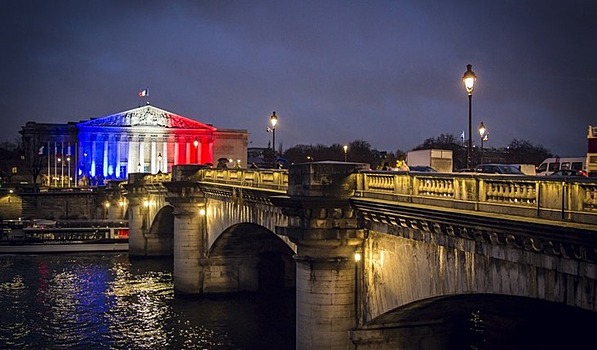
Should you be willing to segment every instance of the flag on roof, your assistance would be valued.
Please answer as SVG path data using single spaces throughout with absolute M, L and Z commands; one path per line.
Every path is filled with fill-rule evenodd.
M 149 96 L 149 94 L 148 89 L 144 89 L 146 90 L 143 90 L 139 92 L 139 96 L 142 97 Z

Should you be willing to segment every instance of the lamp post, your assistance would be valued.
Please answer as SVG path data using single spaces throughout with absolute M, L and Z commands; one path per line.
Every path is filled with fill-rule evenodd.
M 57 160 L 60 165 L 61 169 L 60 186 L 63 187 L 64 183 L 63 179 L 64 169 L 62 161 L 62 158 L 59 157 Z
M 162 171 L 162 157 L 161 153 L 158 153 L 157 159 L 158 167 L 158 172 L 156 173 L 161 173 Z
M 343 146 L 344 154 L 344 162 L 347 162 L 347 154 L 348 146 L 346 145 Z
M 482 121 L 479 127 L 479 131 L 481 144 L 481 158 L 480 163 L 483 164 L 484 152 L 484 143 L 486 135 L 486 127 L 485 127 L 483 122 Z
M 83 154 L 84 158 L 83 167 L 83 174 L 85 177 L 89 177 L 87 175 L 87 165 L 86 167 L 87 162 L 86 158 L 87 156 L 87 152 L 84 152 Z
M 199 142 L 197 138 L 195 138 L 193 142 L 194 148 L 195 146 L 196 158 L 196 163 L 198 164 L 200 163 L 199 159 L 199 155 L 198 148 Z
M 278 116 L 277 118 L 276 113 L 275 110 L 271 116 L 270 115 L 270 120 L 271 128 L 268 129 L 272 132 L 272 150 L 275 157 L 275 131 L 278 120 Z
M 271 127 L 267 127 L 266 131 L 272 133 L 272 163 L 275 168 L 276 166 L 276 161 L 275 140 L 275 131 L 278 120 L 278 116 L 277 118 L 276 113 L 275 110 L 270 117 L 270 121 Z
M 68 184 L 69 189 L 71 187 L 71 183 L 70 168 L 71 170 L 70 163 L 70 156 L 67 156 L 66 161 L 67 159 L 67 168 Z
M 462 77 L 468 96 L 469 105 L 468 108 L 469 111 L 468 116 L 468 136 L 467 159 L 467 168 L 471 168 L 472 136 L 471 138 L 472 130 L 472 94 L 474 86 L 476 80 L 476 76 L 472 69 L 472 65 L 468 63 L 467 70 Z

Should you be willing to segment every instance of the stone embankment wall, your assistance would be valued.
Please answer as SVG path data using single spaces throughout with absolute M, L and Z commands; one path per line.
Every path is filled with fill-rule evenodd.
M 0 197 L 0 219 L 51 219 L 55 220 L 66 219 L 87 219 L 91 220 L 100 219 L 104 219 L 105 214 L 105 209 L 102 205 L 103 201 L 103 194 L 91 192 L 86 193 L 76 192 L 61 192 L 59 193 L 42 192 L 38 193 L 11 194 Z

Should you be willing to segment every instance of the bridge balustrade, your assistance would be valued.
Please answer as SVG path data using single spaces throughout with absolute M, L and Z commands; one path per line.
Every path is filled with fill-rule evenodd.
M 207 168 L 201 170 L 200 181 L 205 182 L 221 183 L 239 186 L 243 186 L 281 191 L 285 191 L 288 187 L 288 172 L 285 170 L 261 169 L 257 170 L 249 169 L 219 169 Z
M 554 220 L 562 220 L 584 224 L 597 224 L 597 179 L 556 179 L 547 177 L 511 176 L 447 173 L 422 174 L 405 172 L 386 172 L 367 171 L 357 174 L 357 189 L 354 196 L 369 198 L 459 209 Z

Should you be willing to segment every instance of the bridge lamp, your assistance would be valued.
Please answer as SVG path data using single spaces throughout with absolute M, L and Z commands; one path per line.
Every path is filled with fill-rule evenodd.
M 347 154 L 348 146 L 346 145 L 343 146 L 344 154 L 344 162 L 347 162 Z
M 486 139 L 486 134 L 487 130 L 482 121 L 479 127 L 479 131 L 481 144 L 481 164 L 483 164 L 484 152 L 484 142 Z
M 472 65 L 468 63 L 467 69 L 462 78 L 468 97 L 469 104 L 468 105 L 468 136 L 467 159 L 467 168 L 471 168 L 471 161 L 472 139 L 471 135 L 472 133 L 472 95 L 474 87 L 476 80 L 476 76 L 472 69 Z
M 272 150 L 275 157 L 275 134 L 276 126 L 278 122 L 278 117 L 276 116 L 276 112 L 274 111 L 272 115 L 270 117 L 270 122 L 271 128 L 268 128 L 267 131 L 272 133 Z
M 150 203 L 149 200 L 144 200 L 143 202 L 143 206 L 145 207 L 149 207 Z
M 361 247 L 358 247 L 355 252 L 354 255 L 354 259 L 357 263 L 361 261 L 362 259 L 362 252 L 360 248 Z
M 106 201 L 104 205 L 105 205 L 106 208 L 109 208 L 110 206 L 110 202 Z
M 205 208 L 200 208 L 199 210 L 199 214 L 200 216 L 204 216 L 206 215 L 206 211 Z

